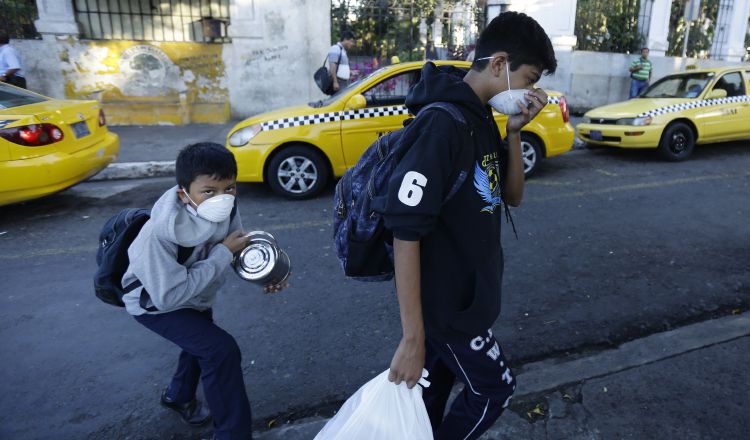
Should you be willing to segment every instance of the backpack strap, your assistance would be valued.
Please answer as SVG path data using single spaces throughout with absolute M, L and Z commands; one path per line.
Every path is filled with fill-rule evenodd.
M 454 170 L 452 178 L 453 183 L 449 191 L 443 201 L 443 204 L 447 203 L 459 190 L 468 176 L 473 160 L 473 149 L 462 147 L 459 152 L 460 159 L 458 167 Z M 438 109 L 448 113 L 454 121 L 457 121 L 459 126 L 463 127 L 467 131 L 469 136 L 472 140 L 472 148 L 474 140 L 473 133 L 474 133 L 473 126 L 469 124 L 462 112 L 459 110 L 458 106 L 452 103 L 439 101 L 431 103 L 420 109 L 419 114 L 431 109 Z

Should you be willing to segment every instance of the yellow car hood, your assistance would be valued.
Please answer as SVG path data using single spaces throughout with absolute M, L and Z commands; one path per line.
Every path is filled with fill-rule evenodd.
M 677 98 L 636 98 L 630 100 L 595 108 L 586 113 L 584 117 L 595 118 L 615 119 L 619 118 L 635 117 L 643 113 L 663 107 L 691 101 L 693 99 Z

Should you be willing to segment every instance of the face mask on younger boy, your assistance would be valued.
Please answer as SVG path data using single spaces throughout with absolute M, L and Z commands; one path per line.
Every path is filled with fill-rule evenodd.
M 187 206 L 188 211 L 197 216 L 206 220 L 216 223 L 222 222 L 229 217 L 234 206 L 235 196 L 228 194 L 223 194 L 215 196 L 205 200 L 199 205 L 194 202 L 190 197 L 187 191 L 183 189 L 186 196 L 196 208 L 194 208 L 189 203 Z

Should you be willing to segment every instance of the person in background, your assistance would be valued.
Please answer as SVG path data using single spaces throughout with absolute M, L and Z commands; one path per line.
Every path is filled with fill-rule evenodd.
M 25 74 L 22 68 L 21 58 L 17 50 L 9 44 L 9 36 L 6 31 L 0 29 L 0 81 L 22 88 L 26 89 L 26 83 Z
M 641 94 L 648 86 L 650 81 L 652 69 L 652 63 L 648 59 L 649 49 L 645 47 L 641 49 L 641 56 L 638 60 L 634 60 L 630 65 L 629 71 L 631 78 L 631 84 L 629 98 L 631 99 Z
M 347 51 L 353 47 L 355 43 L 355 36 L 352 31 L 346 30 L 341 33 L 341 40 L 330 48 L 328 53 L 329 71 L 333 81 L 333 89 L 335 93 L 348 86 L 350 78 L 350 69 Z

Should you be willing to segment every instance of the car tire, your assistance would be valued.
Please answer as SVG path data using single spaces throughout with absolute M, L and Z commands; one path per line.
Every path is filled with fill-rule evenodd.
M 292 199 L 305 199 L 315 196 L 324 188 L 328 181 L 330 173 L 326 159 L 317 151 L 311 147 L 300 145 L 294 145 L 285 148 L 273 156 L 269 162 L 266 173 L 266 180 L 273 191 L 280 195 Z
M 543 157 L 543 149 L 541 141 L 536 136 L 521 132 L 521 144 L 522 156 L 524 167 L 524 174 L 527 178 L 533 175 L 539 167 Z
M 658 149 L 659 153 L 663 159 L 670 161 L 681 161 L 687 159 L 693 152 L 695 145 L 695 136 L 691 128 L 686 124 L 682 122 L 676 122 L 669 125 L 665 130 L 661 138 Z

